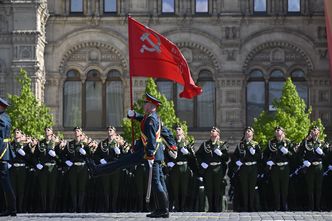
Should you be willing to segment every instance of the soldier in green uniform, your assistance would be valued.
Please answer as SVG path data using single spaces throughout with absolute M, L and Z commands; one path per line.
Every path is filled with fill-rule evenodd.
M 57 177 L 57 162 L 59 161 L 59 157 L 55 148 L 60 142 L 53 133 L 53 127 L 45 127 L 45 139 L 41 140 L 38 147 L 34 152 L 36 163 L 37 172 L 39 183 L 41 198 L 41 211 L 46 213 L 46 211 L 50 212 L 55 210 L 55 196 Z
M 189 175 L 190 171 L 188 165 L 188 160 L 190 156 L 193 153 L 191 145 L 186 137 L 185 133 L 179 124 L 176 128 L 176 143 L 178 151 L 177 152 L 177 156 L 175 159 L 171 157 L 166 157 L 168 162 L 167 163 L 169 170 L 169 181 L 172 193 L 170 195 L 172 196 L 173 200 L 174 211 L 184 211 L 185 209 L 187 193 L 188 193 L 188 187 Z
M 302 141 L 300 149 L 300 153 L 299 153 L 302 158 L 303 162 L 303 166 L 306 172 L 305 175 L 305 180 L 307 188 L 306 193 L 307 191 L 308 209 L 311 210 L 315 210 L 320 211 L 321 197 L 322 189 L 323 171 L 323 167 L 322 162 L 325 155 L 324 151 L 327 149 L 325 145 L 324 141 L 319 139 L 320 131 L 319 127 L 315 126 L 311 129 L 308 137 Z
M 241 202 L 240 211 L 248 211 L 252 212 L 255 211 L 255 203 L 254 205 L 255 200 L 254 195 L 255 197 L 255 188 L 257 180 L 257 165 L 261 159 L 261 150 L 257 142 L 253 140 L 254 133 L 254 129 L 251 127 L 247 127 L 244 131 L 244 136 L 241 141 L 237 146 L 234 153 L 234 158 L 235 162 L 239 169 L 238 174 L 238 180 L 239 188 L 241 192 Z
M 26 157 L 27 157 L 27 153 L 29 150 L 25 144 L 25 140 L 22 139 L 22 131 L 17 128 L 14 131 L 15 136 L 13 141 L 11 142 L 11 146 L 14 152 L 15 152 L 16 158 L 13 159 L 9 165 L 10 169 L 10 176 L 12 183 L 13 188 L 16 196 L 17 207 L 17 211 L 20 213 L 23 212 L 23 206 L 24 198 L 26 183 L 26 178 L 27 172 L 26 167 L 27 162 Z
M 121 151 L 118 144 L 116 140 L 117 136 L 115 127 L 110 126 L 106 128 L 108 132 L 108 137 L 104 140 L 100 142 L 96 151 L 93 157 L 101 164 L 106 164 L 113 161 L 118 159 L 121 155 Z M 100 177 L 100 179 L 103 189 L 104 205 L 105 211 L 109 211 L 116 212 L 118 208 L 117 207 L 117 203 L 119 190 L 120 170 L 108 175 Z
M 68 174 L 70 190 L 70 194 L 72 203 L 72 210 L 78 212 L 82 212 L 84 208 L 84 202 L 85 198 L 87 181 L 88 177 L 88 172 L 86 164 L 86 159 L 90 152 L 89 147 L 82 141 L 85 139 L 82 135 L 82 129 L 79 127 L 75 127 L 74 130 L 75 138 L 67 144 L 67 148 L 65 150 L 65 163 L 69 168 Z
M 221 205 L 222 205 L 223 190 L 222 189 L 222 183 L 225 175 L 227 162 L 229 158 L 228 154 L 228 150 L 227 143 L 221 140 L 220 139 L 220 129 L 216 127 L 212 127 L 210 134 L 210 139 L 202 143 L 202 144 L 196 154 L 199 164 L 203 170 L 205 184 L 205 188 L 208 199 L 210 212 L 219 212 L 223 209 Z
M 292 145 L 289 139 L 286 138 L 284 129 L 279 126 L 275 128 L 275 138 L 268 142 L 268 146 L 264 152 L 264 162 L 266 162 L 267 167 L 271 174 L 271 178 L 274 197 L 274 210 L 280 210 L 280 209 L 284 211 L 288 210 L 287 201 L 288 194 L 289 176 L 289 160 L 292 155 L 290 150 Z

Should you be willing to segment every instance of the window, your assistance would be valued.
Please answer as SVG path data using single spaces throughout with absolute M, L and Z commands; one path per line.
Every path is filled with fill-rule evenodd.
M 123 117 L 123 85 L 120 76 L 121 75 L 119 71 L 113 70 L 108 73 L 105 83 L 101 80 L 101 74 L 96 70 L 90 70 L 87 74 L 86 80 L 83 84 L 81 81 L 79 72 L 75 70 L 71 70 L 67 72 L 67 77 L 64 86 L 64 106 L 64 113 L 63 124 L 65 128 L 71 128 L 77 126 L 81 126 L 86 129 L 103 129 L 108 125 L 121 126 L 121 121 Z
M 70 12 L 73 13 L 83 13 L 83 0 L 71 0 L 70 3 Z
M 116 13 L 117 11 L 117 3 L 116 1 L 118 0 L 104 0 L 104 12 L 107 13 Z
M 208 13 L 208 9 L 209 3 L 208 5 L 208 0 L 196 0 L 195 3 L 195 12 L 198 13 Z
M 274 99 L 278 99 L 282 96 L 282 91 L 286 78 L 286 77 L 282 70 L 276 69 L 272 70 L 270 74 L 268 79 L 264 79 L 264 74 L 261 70 L 255 69 L 249 73 L 246 91 L 246 103 L 247 121 L 247 125 L 251 125 L 255 117 L 256 119 L 263 110 L 271 112 L 276 111 L 272 104 Z M 308 104 L 308 88 L 305 79 L 303 70 L 297 69 L 292 72 L 290 76 L 295 86 L 300 97 Z
M 82 124 L 81 118 L 82 102 L 82 84 L 80 80 L 79 74 L 76 70 L 71 70 L 67 72 L 67 78 L 64 84 L 63 100 L 64 104 L 63 106 L 64 112 L 64 116 L 63 123 L 64 127 L 70 127 L 81 126 Z
M 211 125 L 215 125 L 215 97 L 216 99 L 215 92 L 215 85 L 211 75 L 212 75 L 210 71 L 204 70 L 200 72 L 198 82 L 203 91 L 201 95 L 197 97 L 197 126 L 200 127 L 211 127 Z
M 254 0 L 253 5 L 254 3 L 253 9 L 254 13 L 265 13 L 267 10 L 267 4 L 266 0 Z
M 122 82 L 120 76 L 120 72 L 116 70 L 111 70 L 108 74 L 106 84 L 106 119 L 107 125 L 120 126 L 123 116 L 123 106 L 124 100 L 123 87 Z
M 211 71 L 206 70 L 202 70 L 199 75 L 199 78 L 197 83 L 203 89 L 203 93 L 193 99 L 180 98 L 179 95 L 183 90 L 183 86 L 179 84 L 176 84 L 170 81 L 162 80 L 158 80 L 157 83 L 159 91 L 169 99 L 174 101 L 175 109 L 177 115 L 181 120 L 186 121 L 189 128 L 200 128 L 211 127 L 211 125 L 215 125 L 215 117 L 216 113 L 215 108 L 216 104 L 215 103 L 216 98 L 215 91 L 215 83 L 213 80 Z
M 97 70 L 92 70 L 87 73 L 87 78 L 85 82 L 85 125 L 83 125 L 87 128 L 101 128 L 102 126 L 102 93 L 102 83 L 100 78 L 100 74 Z
M 296 87 L 298 93 L 300 97 L 304 100 L 307 105 L 309 105 L 308 94 L 308 88 L 307 83 L 305 79 L 305 75 L 303 71 L 299 69 L 292 71 L 291 76 L 291 78 L 293 82 Z
M 288 0 L 288 12 L 291 13 L 299 13 L 301 8 L 301 0 Z
M 285 81 L 284 73 L 280 70 L 273 70 L 270 75 L 269 83 L 268 98 L 268 110 L 271 111 L 275 111 L 275 109 L 273 106 L 273 100 L 278 99 L 281 97 L 282 93 L 282 91 Z
M 175 5 L 174 0 L 162 0 L 162 13 L 174 13 L 175 11 Z
M 263 72 L 259 70 L 253 70 L 250 74 L 250 78 L 248 79 L 247 88 L 247 95 L 246 93 L 247 99 L 247 125 L 251 125 L 253 123 L 253 119 L 259 116 L 259 115 L 265 108 L 265 81 L 263 76 Z

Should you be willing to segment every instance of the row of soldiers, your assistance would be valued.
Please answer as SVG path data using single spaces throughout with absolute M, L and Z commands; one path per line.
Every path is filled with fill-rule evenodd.
M 245 128 L 243 138 L 236 148 L 234 153 L 229 157 L 228 144 L 220 139 L 221 132 L 216 126 L 211 129 L 210 138 L 206 141 L 196 150 L 193 143 L 189 142 L 181 126 L 176 126 L 176 132 L 177 152 L 166 148 L 164 167 L 171 210 L 176 211 L 207 211 L 217 212 L 227 209 L 225 197 L 226 180 L 230 180 L 229 196 L 233 204 L 233 209 L 237 211 L 280 210 L 322 210 L 321 201 L 325 210 L 332 210 L 331 203 L 327 199 L 332 195 L 329 186 L 331 182 L 330 170 L 332 170 L 331 152 L 328 145 L 318 139 L 320 131 L 318 127 L 312 128 L 309 135 L 299 144 L 294 144 L 287 139 L 283 128 L 277 127 L 275 131 L 275 139 L 270 141 L 263 153 L 257 142 L 253 140 L 254 131 L 252 127 Z M 88 167 L 86 163 L 87 158 L 92 158 L 96 164 L 105 164 L 118 159 L 122 156 L 131 153 L 132 149 L 115 130 L 111 125 L 107 130 L 107 138 L 99 143 L 85 135 L 80 127 L 74 128 L 74 140 L 67 142 L 55 136 L 51 127 L 45 128 L 45 139 L 40 141 L 25 136 L 21 130 L 15 129 L 15 136 L 10 146 L 16 156 L 10 164 L 11 179 L 17 199 L 17 206 L 18 212 L 65 212 L 72 211 L 81 212 L 85 211 L 90 212 L 147 211 L 144 201 L 147 187 L 147 172 L 144 164 L 120 170 L 109 175 L 93 179 L 89 179 Z M 321 199 L 322 188 L 325 198 Z

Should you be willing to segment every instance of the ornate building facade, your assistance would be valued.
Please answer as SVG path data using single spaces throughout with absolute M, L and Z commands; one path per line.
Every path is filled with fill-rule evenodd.
M 162 34 L 178 45 L 189 63 L 193 78 L 204 90 L 203 94 L 193 100 L 185 100 L 178 97 L 181 87 L 169 81 L 157 80 L 158 87 L 168 98 L 173 100 L 179 117 L 187 121 L 191 131 L 197 139 L 205 139 L 212 125 L 218 125 L 223 132 L 223 138 L 236 141 L 241 137 L 243 128 L 251 124 L 253 120 L 262 110 L 273 111 L 272 100 L 279 97 L 285 79 L 290 76 L 296 85 L 300 95 L 313 109 L 312 119 L 320 117 L 327 128 L 327 132 L 331 134 L 332 105 L 326 39 L 323 0 L 144 0 L 0 0 L 0 96 L 10 93 L 19 93 L 15 79 L 20 67 L 25 68 L 33 80 L 33 88 L 38 98 L 46 103 L 52 110 L 56 126 L 60 130 L 71 131 L 74 126 L 80 125 L 93 136 L 104 135 L 103 131 L 109 123 L 118 127 L 129 106 L 129 74 L 127 14 Z M 145 78 L 133 78 L 134 99 L 140 98 L 145 88 Z

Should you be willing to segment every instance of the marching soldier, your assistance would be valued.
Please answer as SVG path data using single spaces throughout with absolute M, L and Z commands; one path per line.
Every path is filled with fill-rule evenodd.
M 116 128 L 112 126 L 107 127 L 108 133 L 108 138 L 100 142 L 96 151 L 94 155 L 95 159 L 101 164 L 106 164 L 113 161 L 117 160 L 121 155 L 121 151 L 118 144 L 116 139 L 117 137 Z M 109 175 L 101 177 L 100 179 L 104 192 L 103 190 L 104 203 L 105 211 L 109 211 L 116 212 L 118 208 L 117 207 L 117 203 L 119 190 L 120 170 L 117 171 Z
M 255 206 L 254 204 L 255 200 L 254 195 L 255 197 L 255 188 L 257 180 L 257 165 L 261 159 L 261 151 L 259 146 L 257 142 L 253 140 L 254 133 L 254 129 L 251 127 L 247 127 L 244 131 L 244 136 L 241 141 L 238 145 L 235 150 L 234 155 L 235 162 L 238 168 L 238 180 L 241 193 L 241 199 L 242 197 L 241 206 L 241 211 L 251 211 L 251 212 L 255 211 Z
M 229 158 L 228 154 L 228 150 L 227 143 L 221 140 L 220 139 L 220 129 L 216 127 L 212 127 L 210 134 L 210 139 L 202 143 L 202 144 L 196 154 L 200 165 L 204 171 L 203 174 L 204 174 L 205 186 L 209 204 L 209 212 L 218 212 L 222 211 L 222 199 L 224 191 L 222 187 L 223 180 L 226 172 L 227 162 Z
M 16 216 L 16 199 L 10 180 L 8 166 L 8 162 L 12 160 L 15 156 L 15 154 L 12 150 L 10 146 L 10 138 L 11 122 L 10 118 L 7 113 L 5 113 L 6 108 L 10 105 L 4 99 L 0 98 L 0 180 L 2 188 L 4 192 L 5 201 L 5 205 L 6 211 L 0 214 L 0 216 Z
M 87 181 L 88 177 L 88 173 L 86 163 L 86 158 L 89 153 L 89 149 L 85 143 L 83 142 L 85 138 L 82 134 L 82 129 L 79 127 L 75 127 L 74 130 L 75 138 L 67 144 L 67 148 L 65 150 L 65 163 L 69 169 L 68 174 L 70 190 L 70 194 L 72 203 L 72 210 L 78 212 L 82 212 L 83 210 Z
M 39 144 L 34 153 L 35 156 L 37 172 L 39 183 L 41 198 L 41 212 L 51 211 L 55 211 L 55 196 L 57 177 L 57 162 L 59 161 L 59 157 L 57 153 L 58 152 L 54 147 L 60 142 L 53 133 L 53 127 L 45 127 L 45 138 Z
M 27 145 L 25 145 L 26 140 L 23 138 L 26 136 L 22 136 L 22 131 L 17 128 L 14 131 L 15 136 L 13 141 L 11 142 L 11 146 L 16 156 L 11 162 L 10 167 L 10 176 L 13 188 L 16 195 L 17 206 L 17 210 L 19 213 L 23 212 L 23 206 L 25 191 L 27 170 L 26 172 L 27 162 L 27 153 L 29 150 Z
M 188 161 L 189 157 L 193 154 L 193 149 L 192 151 L 191 145 L 187 139 L 183 130 L 181 126 L 177 124 L 176 129 L 176 143 L 178 151 L 176 158 L 168 157 L 168 161 L 167 164 L 170 169 L 170 177 L 169 181 L 171 189 L 174 202 L 174 211 L 185 211 L 186 200 L 188 189 L 190 168 L 188 166 Z
M 292 144 L 285 136 L 284 129 L 279 126 L 275 128 L 275 138 L 268 143 L 268 147 L 264 153 L 264 160 L 271 174 L 271 178 L 274 197 L 274 210 L 280 210 L 280 209 L 284 211 L 288 210 L 287 201 L 288 194 L 289 176 L 289 160 L 292 155 L 290 149 Z
M 320 211 L 321 197 L 322 190 L 323 168 L 322 162 L 325 155 L 324 151 L 326 151 L 325 142 L 319 139 L 320 131 L 319 127 L 315 126 L 311 129 L 308 137 L 302 141 L 300 151 L 300 155 L 303 161 L 303 167 L 306 171 L 305 176 L 305 181 L 307 185 L 308 209 L 311 210 L 315 210 Z

